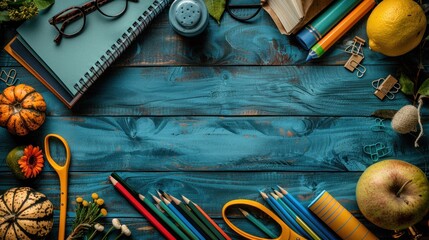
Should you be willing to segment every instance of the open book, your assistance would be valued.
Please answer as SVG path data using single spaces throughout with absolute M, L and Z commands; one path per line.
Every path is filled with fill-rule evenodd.
M 313 18 L 330 4 L 334 0 L 266 0 L 263 5 L 264 10 L 268 13 L 273 20 L 279 30 L 283 34 L 289 35 L 295 33 L 299 30 Z

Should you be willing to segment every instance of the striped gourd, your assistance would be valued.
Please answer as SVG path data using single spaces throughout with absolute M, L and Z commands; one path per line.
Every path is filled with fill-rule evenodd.
M 7 190 L 4 194 L 0 196 L 0 239 L 8 240 L 17 239 L 24 240 L 43 239 L 51 232 L 53 225 L 53 205 L 44 194 L 40 193 L 29 187 L 18 187 Z

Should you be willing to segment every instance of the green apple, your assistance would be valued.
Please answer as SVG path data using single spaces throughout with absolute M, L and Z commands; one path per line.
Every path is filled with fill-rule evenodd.
M 414 165 L 401 160 L 383 160 L 368 167 L 363 173 L 359 179 L 356 188 L 356 198 L 358 206 L 363 215 L 372 223 L 382 228 L 392 230 L 401 230 L 413 225 L 422 220 L 429 210 L 429 182 L 427 177 L 421 169 Z

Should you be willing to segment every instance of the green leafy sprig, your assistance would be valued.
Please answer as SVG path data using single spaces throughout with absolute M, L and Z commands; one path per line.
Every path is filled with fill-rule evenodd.
M 42 10 L 48 7 L 53 4 L 55 0 L 0 0 L 0 23 L 4 22 L 13 21 L 20 21 L 27 20 L 35 16 Z

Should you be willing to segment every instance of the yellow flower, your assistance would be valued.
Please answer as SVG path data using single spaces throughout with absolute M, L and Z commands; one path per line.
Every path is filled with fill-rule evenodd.
M 89 205 L 88 201 L 84 200 L 83 201 L 82 203 L 84 207 L 87 207 Z
M 97 193 L 92 193 L 92 195 L 91 195 L 94 200 L 98 199 L 99 197 Z
M 83 202 L 83 198 L 81 197 L 77 197 L 76 200 L 77 203 L 82 203 Z
M 102 205 L 104 204 L 104 200 L 101 198 L 100 198 L 96 200 L 97 205 L 101 206 Z
M 107 210 L 104 208 L 103 207 L 100 211 L 100 213 L 104 216 L 108 215 L 107 214 Z

